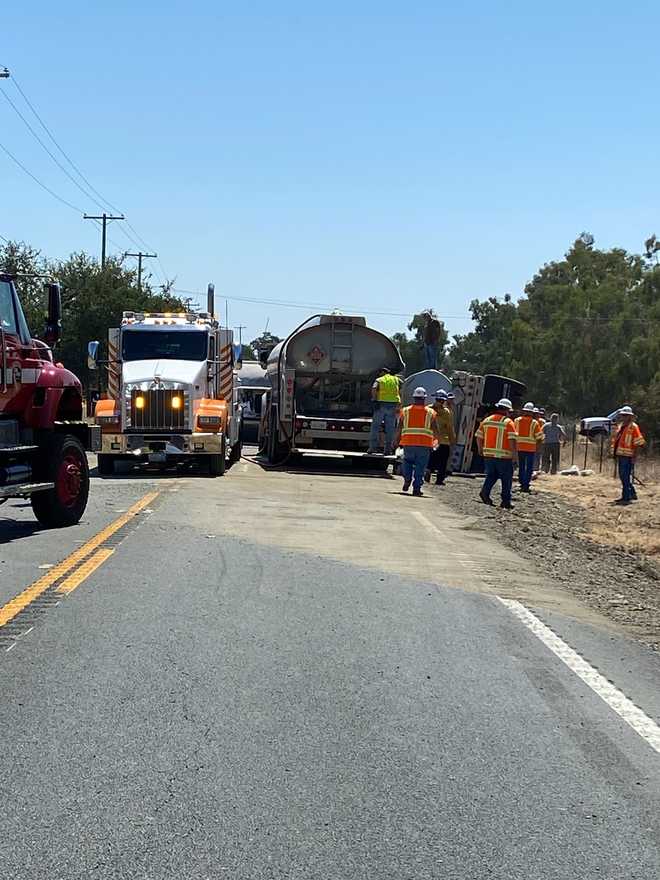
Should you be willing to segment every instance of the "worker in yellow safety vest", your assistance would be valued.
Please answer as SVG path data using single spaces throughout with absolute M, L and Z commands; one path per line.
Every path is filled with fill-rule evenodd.
M 544 439 L 543 429 L 538 420 L 534 416 L 534 405 L 531 401 L 524 404 L 521 415 L 514 420 L 517 437 L 518 467 L 518 475 L 521 491 L 528 494 L 532 492 L 530 487 L 533 473 L 536 454 L 540 452 Z
M 475 435 L 480 455 L 484 458 L 486 477 L 479 496 L 485 504 L 492 506 L 493 504 L 490 494 L 497 481 L 501 479 L 501 507 L 505 509 L 513 509 L 511 499 L 513 476 L 513 462 L 517 458 L 515 425 L 510 416 L 512 405 L 509 399 L 503 398 L 496 404 L 495 412 L 482 421 Z
M 413 482 L 413 495 L 422 496 L 422 486 L 433 445 L 441 441 L 437 415 L 433 408 L 426 405 L 426 391 L 422 386 L 414 389 L 412 405 L 403 409 L 396 443 L 403 448 L 403 491 L 407 492 Z
M 620 424 L 612 440 L 612 450 L 618 464 L 618 471 L 622 486 L 622 497 L 617 500 L 616 504 L 627 505 L 638 498 L 634 485 L 634 468 L 637 452 L 644 446 L 646 442 L 638 425 L 635 421 L 635 414 L 630 406 L 623 406 L 618 410 L 617 417 Z
M 384 426 L 384 455 L 392 455 L 397 419 L 401 405 L 400 380 L 391 368 L 384 367 L 373 384 L 371 395 L 374 407 L 369 444 L 368 453 L 375 454 L 379 446 L 380 425 Z

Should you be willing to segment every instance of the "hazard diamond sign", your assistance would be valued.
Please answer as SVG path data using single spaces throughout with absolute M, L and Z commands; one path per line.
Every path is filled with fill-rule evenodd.
M 317 344 L 312 350 L 307 353 L 313 363 L 317 366 L 326 356 L 326 354 Z

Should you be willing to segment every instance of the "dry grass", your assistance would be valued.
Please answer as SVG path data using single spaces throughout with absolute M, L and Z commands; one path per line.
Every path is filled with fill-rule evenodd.
M 626 508 L 612 504 L 620 496 L 621 486 L 619 480 L 613 478 L 613 461 L 607 458 L 603 473 L 586 477 L 572 476 L 540 476 L 533 485 L 540 490 L 554 493 L 579 505 L 583 511 L 585 526 L 579 529 L 585 536 L 602 545 L 617 547 L 660 560 L 660 482 L 653 477 L 658 464 L 654 460 L 636 468 L 636 474 L 644 485 L 636 485 L 639 500 Z

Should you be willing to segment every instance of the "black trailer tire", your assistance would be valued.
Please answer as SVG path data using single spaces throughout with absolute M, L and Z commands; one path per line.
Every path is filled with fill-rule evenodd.
M 108 454 L 98 454 L 97 459 L 97 467 L 99 475 L 104 476 L 110 476 L 114 475 L 115 469 L 115 457 Z
M 86 509 L 89 490 L 89 469 L 85 450 L 79 440 L 72 435 L 54 434 L 48 440 L 38 461 L 35 471 L 38 478 L 56 484 L 53 489 L 35 493 L 31 498 L 32 509 L 39 522 L 46 527 L 55 528 L 67 527 L 78 523 Z
M 239 462 L 242 456 L 242 440 L 239 439 L 231 448 L 229 459 L 230 466 Z
M 220 454 L 208 456 L 208 465 L 209 475 L 212 477 L 224 476 L 226 469 L 226 440 L 224 435 L 221 442 L 221 450 Z

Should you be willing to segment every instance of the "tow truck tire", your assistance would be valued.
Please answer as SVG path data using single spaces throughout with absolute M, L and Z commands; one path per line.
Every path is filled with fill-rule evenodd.
M 115 467 L 115 460 L 114 456 L 106 454 L 98 454 L 97 459 L 97 464 L 98 474 L 102 476 L 110 476 L 114 475 Z
M 226 468 L 226 441 L 223 435 L 221 443 L 221 450 L 220 454 L 208 456 L 208 461 L 209 475 L 212 477 L 224 476 Z
M 55 484 L 55 488 L 33 494 L 31 500 L 33 512 L 40 523 L 49 528 L 58 528 L 70 526 L 78 523 L 86 508 L 89 490 L 89 471 L 86 453 L 82 445 L 77 438 L 71 435 L 55 434 L 48 439 L 35 471 L 38 478 Z

